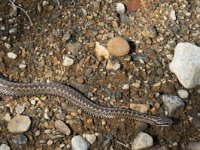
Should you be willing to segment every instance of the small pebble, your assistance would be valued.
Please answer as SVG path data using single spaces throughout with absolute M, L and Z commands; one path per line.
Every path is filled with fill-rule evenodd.
M 124 90 L 128 90 L 129 89 L 129 85 L 128 84 L 124 84 L 122 88 Z
M 15 107 L 15 112 L 18 114 L 22 114 L 24 112 L 25 108 L 25 107 L 21 105 L 17 105 L 16 109 Z
M 10 150 L 11 149 L 8 145 L 4 144 L 1 144 L 0 146 L 0 150 Z
M 45 6 L 49 5 L 49 2 L 48 1 L 44 1 L 43 0 L 42 5 Z
M 18 145 L 23 145 L 27 144 L 28 140 L 26 136 L 23 134 L 18 134 L 14 139 L 14 143 L 16 143 Z
M 185 103 L 177 96 L 167 95 L 163 95 L 162 98 L 162 100 L 169 115 L 171 117 L 175 116 L 176 114 L 177 113 L 184 109 L 185 105 Z
M 7 43 L 4 43 L 4 46 L 8 49 L 12 48 L 11 47 L 11 45 Z
M 128 54 L 130 50 L 130 47 L 127 41 L 121 37 L 115 37 L 111 39 L 110 39 L 107 44 L 108 50 L 110 53 L 111 54 L 117 56 L 124 56 Z
M 31 122 L 30 118 L 27 116 L 22 115 L 18 115 L 16 116 L 10 120 L 10 122 L 8 124 L 8 128 L 9 132 L 14 133 L 21 133 L 25 132 L 30 128 Z
M 74 136 L 71 141 L 72 150 L 89 150 L 90 146 L 89 142 L 81 136 L 79 135 L 75 136 Z
M 187 98 L 188 98 L 189 94 L 187 90 L 180 89 L 179 91 L 178 89 L 178 96 L 179 94 L 180 98 L 184 98 L 182 99 Z
M 176 15 L 175 10 L 172 9 L 170 13 L 170 18 L 175 21 L 176 19 Z
M 67 32 L 63 35 L 62 40 L 62 42 L 65 42 L 70 39 L 70 35 L 71 36 L 69 32 Z
M 116 8 L 117 13 L 122 14 L 120 13 L 125 13 L 125 7 L 123 3 L 117 3 Z
M 140 88 L 141 84 L 139 83 L 132 83 L 131 86 L 135 88 Z
M 79 42 L 75 43 L 68 43 L 66 46 L 69 51 L 75 56 L 77 56 L 81 48 L 81 43 L 77 43 Z
M 47 142 L 47 146 L 48 144 L 49 146 L 53 144 L 53 141 L 52 140 L 48 140 Z
M 71 58 L 67 56 L 63 56 L 63 66 L 70 66 L 74 64 L 74 60 Z
M 103 57 L 106 59 L 109 59 L 110 55 L 108 50 L 103 46 L 98 43 L 100 42 L 96 42 L 95 48 L 95 52 L 96 56 L 100 61 L 102 56 Z
M 150 135 L 146 134 L 148 133 L 140 132 L 135 138 L 132 144 L 132 150 L 136 150 L 145 149 L 149 148 L 153 146 L 153 139 Z
M 96 135 L 94 134 L 85 134 L 87 133 L 83 134 L 83 137 L 86 138 L 89 143 L 92 144 L 94 143 L 96 139 Z
M 8 58 L 12 59 L 16 59 L 17 57 L 17 55 L 13 52 L 8 52 L 7 54 Z
M 17 33 L 17 28 L 13 28 L 9 30 L 9 34 L 13 34 Z
M 149 105 L 147 104 L 139 104 L 131 103 L 130 106 L 131 109 L 138 111 L 142 113 L 147 113 L 149 109 Z
M 64 122 L 60 120 L 56 120 L 55 123 L 55 127 L 60 130 L 63 134 L 68 135 L 72 134 L 71 133 L 71 130 L 70 129 Z
M 107 62 L 106 69 L 111 70 L 111 69 L 116 71 L 116 70 L 120 69 L 121 66 L 118 62 L 114 63 L 113 64 L 110 60 Z

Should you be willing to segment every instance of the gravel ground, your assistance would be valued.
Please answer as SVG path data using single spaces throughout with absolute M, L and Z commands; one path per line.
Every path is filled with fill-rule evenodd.
M 178 91 L 185 90 L 189 95 L 182 99 L 185 105 L 174 116 L 178 121 L 170 127 L 161 127 L 151 126 L 145 123 L 125 119 L 109 120 L 94 118 L 84 113 L 78 108 L 72 105 L 62 98 L 53 96 L 15 97 L 9 97 L 3 96 L 0 100 L 0 144 L 3 149 L 71 149 L 71 141 L 78 141 L 79 136 L 87 138 L 85 145 L 95 150 L 106 149 L 112 150 L 133 149 L 132 144 L 141 133 L 147 133 L 153 140 L 153 145 L 148 145 L 153 149 L 184 149 L 200 145 L 200 134 L 199 130 L 200 124 L 200 88 L 186 89 L 178 82 L 176 77 L 169 69 L 169 64 L 173 57 L 175 45 L 180 42 L 189 42 L 200 46 L 200 0 L 151 0 L 147 2 L 143 1 L 143 7 L 131 12 L 131 6 L 126 6 L 130 11 L 125 13 L 116 10 L 116 5 L 121 2 L 126 4 L 128 0 L 124 1 L 106 0 L 95 1 L 83 0 L 71 5 L 69 1 L 57 0 L 41 1 L 35 0 L 31 2 L 20 0 L 15 1 L 16 6 L 7 1 L 3 0 L 0 4 L 0 73 L 12 81 L 26 82 L 39 81 L 56 81 L 73 86 L 97 103 L 111 107 L 121 107 L 134 109 L 137 104 L 149 114 L 158 115 L 168 115 L 162 100 L 162 95 L 179 95 Z M 109 40 L 118 35 L 127 40 L 130 46 L 130 52 L 124 56 L 111 56 L 109 60 L 97 58 L 95 52 L 96 41 L 105 47 Z M 16 123 L 13 118 L 17 120 L 18 125 L 22 125 L 22 130 L 11 126 Z M 107 63 L 111 63 L 110 68 Z

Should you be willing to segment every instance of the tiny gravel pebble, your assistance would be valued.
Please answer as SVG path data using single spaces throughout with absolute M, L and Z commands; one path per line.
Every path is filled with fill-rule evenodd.
M 183 108 L 184 109 L 185 104 L 184 103 L 178 96 L 167 95 L 163 95 L 162 98 L 164 104 L 166 109 L 167 109 L 167 111 L 170 117 L 172 117 L 176 115 L 176 113 L 180 112 Z
M 81 43 L 68 43 L 66 46 L 69 51 L 75 56 L 77 56 L 79 52 L 81 47 Z
M 170 18 L 175 21 L 176 19 L 176 15 L 175 10 L 172 9 L 170 13 Z
M 188 143 L 188 149 L 191 150 L 200 150 L 200 142 L 192 142 Z
M 30 118 L 27 116 L 22 115 L 18 115 L 16 116 L 10 120 L 10 122 L 8 124 L 8 128 L 9 132 L 14 133 L 21 133 L 25 132 L 30 128 L 31 122 Z
M 145 25 L 144 29 L 142 33 L 145 37 L 148 37 L 153 38 L 157 37 L 158 33 L 156 27 L 151 25 Z
M 75 136 L 74 136 L 71 141 L 72 149 L 73 150 L 89 150 L 90 146 L 89 142 L 81 136 L 79 135 Z
M 17 33 L 17 28 L 13 28 L 9 30 L 9 34 L 13 34 Z
M 184 98 L 182 99 L 187 98 L 188 98 L 189 94 L 187 90 L 180 89 L 179 91 L 178 89 L 178 96 L 179 94 L 180 98 Z
M 117 13 L 125 13 L 125 7 L 123 3 L 117 3 L 116 8 Z
M 70 65 L 74 64 L 74 60 L 71 58 L 67 56 L 63 56 L 63 66 L 72 66 Z
M 56 120 L 55 123 L 55 127 L 60 130 L 63 134 L 68 135 L 72 134 L 71 133 L 71 130 L 70 129 L 64 122 L 60 120 Z
M 92 144 L 94 143 L 96 139 L 96 135 L 94 134 L 83 134 L 83 137 L 86 138 L 89 143 Z
M 111 69 L 116 71 L 117 70 L 122 66 L 117 62 L 116 63 L 112 63 L 110 60 L 107 62 L 106 69 L 110 70 Z
M 128 90 L 129 89 L 129 85 L 128 84 L 124 84 L 122 88 L 124 90 Z
M 7 54 L 8 58 L 12 59 L 16 59 L 17 57 L 17 55 L 13 52 L 8 52 Z
M 153 138 L 151 136 L 146 133 L 142 132 L 140 132 L 135 138 L 132 144 L 132 150 L 137 150 L 142 149 L 149 148 L 153 146 Z
M 127 41 L 121 37 L 115 37 L 111 39 L 110 39 L 107 44 L 108 48 L 108 50 L 110 53 L 111 54 L 117 56 L 123 56 L 128 54 L 130 50 L 130 47 Z
M 10 147 L 9 146 L 5 144 L 1 144 L 0 149 L 1 150 L 10 150 Z

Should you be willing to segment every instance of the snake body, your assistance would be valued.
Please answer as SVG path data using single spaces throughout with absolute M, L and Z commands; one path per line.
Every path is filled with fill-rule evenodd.
M 162 116 L 153 116 L 145 114 L 129 109 L 120 108 L 112 107 L 107 107 L 96 104 L 86 97 L 81 93 L 74 89 L 69 86 L 63 84 L 52 82 L 39 82 L 25 83 L 11 82 L 2 78 L 0 78 L 0 94 L 2 95 L 15 96 L 24 96 L 45 95 L 50 95 L 59 96 L 65 98 L 66 100 L 79 107 L 85 112 L 95 117 L 103 118 L 107 119 L 124 118 L 132 119 L 136 120 L 159 126 L 167 126 L 172 124 L 172 120 L 170 118 Z

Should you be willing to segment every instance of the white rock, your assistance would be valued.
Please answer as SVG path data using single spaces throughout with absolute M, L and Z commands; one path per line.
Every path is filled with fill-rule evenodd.
M 200 85 L 200 47 L 198 47 L 190 43 L 179 43 L 175 48 L 174 58 L 173 59 L 169 66 L 170 70 L 174 73 L 175 73 L 180 83 L 186 88 L 192 88 L 196 86 L 196 85 Z
M 10 150 L 10 147 L 9 146 L 5 144 L 1 144 L 0 149 L 1 150 Z
M 162 98 L 162 100 L 169 115 L 170 117 L 171 115 L 171 117 L 175 115 L 176 112 L 181 111 L 184 107 L 185 105 L 183 101 L 177 96 L 167 95 L 163 95 Z
M 124 90 L 128 90 L 129 89 L 129 85 L 128 84 L 124 84 L 122 88 Z
M 16 59 L 17 57 L 17 55 L 13 52 L 8 52 L 7 54 L 8 58 L 12 59 Z
M 30 127 L 31 121 L 29 117 L 27 116 L 20 115 L 16 116 L 10 120 L 10 122 L 8 124 L 8 128 L 9 132 L 14 133 L 22 133 L 27 131 Z
M 148 133 L 140 132 L 135 138 L 132 144 L 132 150 L 136 150 L 148 148 L 153 146 L 153 139 L 150 135 L 146 134 Z
M 123 3 L 117 3 L 116 8 L 117 13 L 121 13 L 119 14 L 124 13 L 125 13 L 125 7 Z
M 25 107 L 21 105 L 17 105 L 15 109 L 15 112 L 18 114 L 22 114 L 24 112 L 25 108 Z
M 88 134 L 86 133 L 82 135 L 84 136 L 82 137 L 86 138 L 89 143 L 92 144 L 94 143 L 96 139 L 96 135 L 94 134 Z
M 176 19 L 176 15 L 175 10 L 172 9 L 170 13 L 170 18 L 175 21 Z
M 180 89 L 179 91 L 178 89 L 178 94 L 180 97 L 181 98 L 186 98 L 190 95 L 189 94 L 187 90 Z
M 75 61 L 71 58 L 67 56 L 63 56 L 63 66 L 71 66 L 74 62 Z
M 90 146 L 89 142 L 81 136 L 79 135 L 75 136 L 74 136 L 71 141 L 72 150 L 89 150 Z

